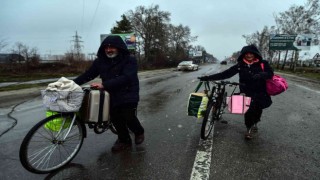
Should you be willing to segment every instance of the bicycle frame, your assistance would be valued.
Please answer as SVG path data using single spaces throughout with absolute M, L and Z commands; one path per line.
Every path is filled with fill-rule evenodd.
M 226 84 L 223 84 L 211 82 L 215 85 L 212 86 L 212 91 L 210 91 L 210 83 L 207 81 L 206 80 L 205 88 L 204 92 L 207 94 L 209 101 L 212 101 L 215 105 L 216 106 L 220 106 L 223 95 L 225 92 L 225 88 Z
M 205 87 L 204 92 L 208 97 L 209 100 L 207 105 L 207 109 L 205 112 L 202 124 L 201 131 L 201 138 L 205 140 L 208 138 L 212 130 L 214 131 L 214 129 L 215 121 L 219 121 L 221 119 L 223 112 L 224 114 L 224 109 L 226 106 L 226 98 L 227 94 L 226 89 L 226 85 L 235 86 L 235 87 L 232 93 L 233 94 L 236 88 L 239 83 L 232 82 L 226 81 L 212 81 L 213 85 L 210 90 L 210 82 L 208 81 L 204 81 L 204 83 Z M 197 91 L 202 84 L 203 83 L 199 83 L 199 85 L 197 88 Z
M 226 87 L 227 85 L 231 86 L 235 86 L 231 94 L 232 95 L 233 95 L 235 90 L 239 84 L 239 83 L 232 82 L 226 81 L 214 81 L 210 82 L 213 83 L 212 90 L 209 94 L 210 88 L 210 83 L 209 81 L 205 81 L 205 91 L 204 89 L 205 94 L 207 94 L 209 100 L 215 100 L 212 98 L 218 98 L 226 92 Z

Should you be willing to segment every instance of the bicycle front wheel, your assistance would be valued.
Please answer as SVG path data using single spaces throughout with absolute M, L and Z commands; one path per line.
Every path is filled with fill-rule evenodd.
M 19 154 L 21 163 L 27 170 L 31 172 L 40 174 L 47 173 L 54 171 L 62 167 L 71 161 L 76 155 L 79 151 L 82 145 L 84 136 L 84 131 L 83 127 L 78 119 L 75 114 L 68 115 L 66 114 L 57 114 L 52 116 L 51 116 L 44 119 L 38 123 L 28 132 L 21 145 Z
M 214 131 L 215 121 L 214 114 L 215 116 L 216 109 L 212 102 L 209 102 L 207 108 L 205 115 L 203 119 L 201 130 L 201 139 L 206 140 L 209 136 L 212 130 Z

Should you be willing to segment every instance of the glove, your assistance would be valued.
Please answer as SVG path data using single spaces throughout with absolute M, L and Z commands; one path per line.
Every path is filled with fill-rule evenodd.
M 255 80 L 261 79 L 261 75 L 260 74 L 256 74 L 251 77 Z
M 209 77 L 207 76 L 201 76 L 203 77 L 199 77 L 197 78 L 201 81 L 208 81 L 209 79 Z

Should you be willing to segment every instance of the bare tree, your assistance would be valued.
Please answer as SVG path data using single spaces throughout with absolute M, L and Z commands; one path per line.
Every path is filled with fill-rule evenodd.
M 289 8 L 289 10 L 282 12 L 275 16 L 275 20 L 279 30 L 280 30 L 280 33 L 291 34 L 314 34 L 315 36 L 314 42 L 319 42 L 320 24 L 320 5 L 319 0 L 308 0 L 306 4 L 303 6 L 298 6 L 294 5 Z M 296 56 L 293 66 L 292 66 L 294 71 L 295 71 L 295 67 L 298 60 L 299 54 L 298 50 L 295 54 Z
M 36 47 L 31 48 L 28 46 L 20 42 L 16 42 L 14 48 L 13 46 L 12 53 L 13 53 L 17 54 L 23 57 L 25 61 L 27 68 L 31 66 L 29 65 L 37 65 L 39 63 L 40 57 L 38 53 L 38 51 Z M 19 59 L 19 62 L 24 61 L 21 59 Z
M 166 28 L 170 20 L 170 12 L 160 11 L 158 5 L 153 6 L 153 5 L 148 8 L 142 6 L 138 6 L 135 11 L 131 10 L 127 13 L 127 16 L 130 21 L 137 36 L 141 38 L 145 55 L 145 59 L 148 61 L 152 61 L 151 57 L 152 55 L 152 50 L 159 48 L 164 48 L 167 43 L 166 32 Z
M 178 61 L 187 56 L 187 52 L 189 48 L 189 43 L 194 41 L 198 38 L 196 37 L 191 36 L 191 32 L 189 27 L 188 26 L 184 26 L 180 24 L 179 26 L 175 26 L 171 24 L 168 27 L 167 33 L 168 35 L 168 47 L 169 45 L 170 56 L 176 61 Z
M 246 43 L 249 44 L 253 44 L 256 46 L 257 46 L 261 53 L 263 58 L 267 60 L 271 60 L 272 59 L 274 55 L 274 51 L 269 51 L 269 44 L 270 34 L 271 34 L 275 31 L 275 27 L 273 26 L 269 28 L 270 27 L 265 26 L 261 32 L 258 31 L 249 35 L 244 35 L 242 36 L 246 39 Z
M 276 23 L 282 34 L 283 33 L 289 34 L 310 33 L 319 34 L 320 32 L 320 20 L 320 5 L 319 0 L 308 0 L 305 6 L 298 6 L 294 5 L 289 8 L 289 10 L 282 12 L 275 16 Z
M 24 58 L 20 58 L 23 57 L 22 53 L 24 46 L 21 42 L 16 42 L 14 46 L 11 51 L 12 51 L 13 54 L 18 54 L 19 56 L 18 62 L 20 63 L 26 59 Z
M 3 39 L 1 40 L 0 41 L 0 53 L 4 47 L 5 48 L 8 44 L 4 39 Z

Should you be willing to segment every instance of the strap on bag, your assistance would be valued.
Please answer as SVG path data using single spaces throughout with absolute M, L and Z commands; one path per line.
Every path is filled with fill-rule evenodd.
M 99 90 L 100 92 L 99 108 L 98 123 L 102 123 L 103 121 L 103 110 L 105 95 L 105 91 L 103 90 Z
M 242 95 L 243 101 L 242 109 L 242 113 L 244 113 L 244 109 L 246 105 L 245 102 L 245 97 L 246 96 Z

